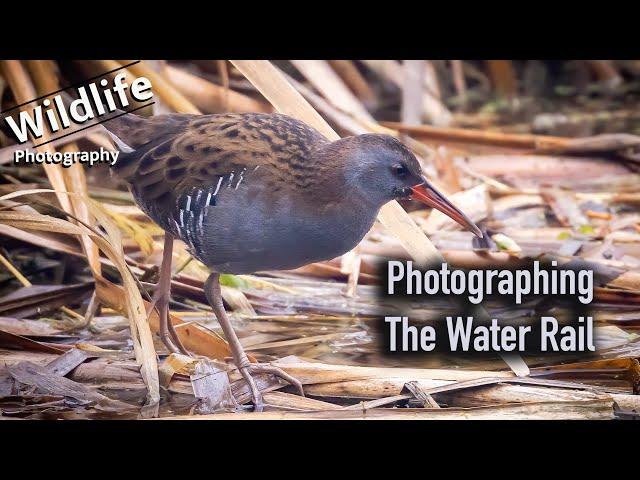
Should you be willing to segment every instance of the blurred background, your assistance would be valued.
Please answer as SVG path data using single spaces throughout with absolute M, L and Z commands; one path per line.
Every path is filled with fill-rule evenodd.
M 528 355 L 527 362 L 535 375 L 551 380 L 580 381 L 600 390 L 595 393 L 538 386 L 495 386 L 434 396 L 441 406 L 497 405 L 508 410 L 517 402 L 582 402 L 579 412 L 559 414 L 559 418 L 607 417 L 613 411 L 611 394 L 628 414 L 638 403 L 640 304 L 640 67 L 640 60 L 279 60 L 272 63 L 294 89 L 286 95 L 276 85 L 263 96 L 230 61 L 98 60 L 0 61 L 0 97 L 3 111 L 65 87 L 125 66 L 129 81 L 141 75 L 151 79 L 156 104 L 140 113 L 147 116 L 169 113 L 273 112 L 268 98 L 294 103 L 293 94 L 300 95 L 342 136 L 374 132 L 397 136 L 416 154 L 430 180 L 486 232 L 482 243 L 443 215 L 407 201 L 402 205 L 454 268 L 510 268 L 532 258 L 554 259 L 596 272 L 594 312 L 599 350 L 593 357 Z M 101 357 L 69 371 L 69 379 L 122 400 L 142 403 L 155 383 L 138 365 L 153 365 L 157 351 L 168 380 L 165 386 L 182 408 L 194 402 L 188 371 L 178 369 L 156 337 L 154 348 L 143 347 L 144 328 L 157 329 L 153 313 L 147 326 L 143 294 L 156 283 L 164 233 L 139 210 L 126 188 L 111 176 L 106 164 L 90 168 L 13 164 L 14 142 L 0 132 L 0 411 L 9 404 L 16 416 L 46 415 L 48 397 L 29 397 L 26 376 L 9 387 L 1 367 L 29 361 L 44 365 L 81 344 L 110 351 L 111 358 Z M 303 360 L 319 368 L 301 367 L 309 394 L 323 400 L 316 409 L 331 409 L 404 392 L 405 381 L 421 378 L 423 388 L 506 373 L 503 359 L 432 355 L 402 358 L 382 354 L 375 322 L 386 312 L 397 312 L 397 305 L 380 301 L 376 291 L 379 262 L 389 258 L 410 258 L 396 237 L 377 223 L 357 248 L 342 257 L 288 271 L 224 277 L 223 296 L 245 348 L 260 361 Z M 188 349 L 218 361 L 229 355 L 201 289 L 208 272 L 179 244 L 174 250 L 171 311 L 189 334 Z M 40 149 L 72 151 L 114 147 L 101 125 L 56 139 Z M 563 317 L 561 304 L 533 297 L 517 309 L 487 302 L 489 313 L 518 323 L 547 312 Z M 426 298 L 411 303 L 408 315 L 423 322 L 441 321 L 448 307 L 443 302 Z M 58 415 L 94 415 L 93 411 L 71 405 L 63 397 Z M 292 408 L 314 408 L 291 395 L 270 399 Z M 384 367 L 415 367 L 399 380 Z M 91 241 L 83 225 L 89 226 L 105 243 Z M 364 382 L 355 366 L 371 367 Z M 10 392 L 24 392 L 17 407 Z M 441 369 L 435 382 L 429 368 Z

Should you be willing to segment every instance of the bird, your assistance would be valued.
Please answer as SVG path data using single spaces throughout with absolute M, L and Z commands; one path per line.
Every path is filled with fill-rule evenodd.
M 395 137 L 381 134 L 363 134 L 330 141 L 319 132 L 300 120 L 278 113 L 235 113 L 199 115 L 175 113 L 146 117 L 128 113 L 103 123 L 122 152 L 112 171 L 128 185 L 139 207 L 165 231 L 164 248 L 158 283 L 152 303 L 160 315 L 160 338 L 169 351 L 188 354 L 174 330 L 168 315 L 171 275 L 171 256 L 174 238 L 182 240 L 192 255 L 212 271 L 204 284 L 204 292 L 229 344 L 234 363 L 249 387 L 254 408 L 259 411 L 263 408 L 262 397 L 252 376 L 257 373 L 270 373 L 293 385 L 304 395 L 301 383 L 286 372 L 271 365 L 250 362 L 229 320 L 221 298 L 220 274 L 246 274 L 268 270 L 289 270 L 311 263 L 335 258 L 353 249 L 371 228 L 381 207 L 392 200 L 415 199 L 441 211 L 481 238 L 481 230 L 427 180 L 415 155 Z

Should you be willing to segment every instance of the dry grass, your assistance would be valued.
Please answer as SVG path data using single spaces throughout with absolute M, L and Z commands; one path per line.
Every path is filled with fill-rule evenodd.
M 207 271 L 180 246 L 174 253 L 172 320 L 185 346 L 200 357 L 195 360 L 165 353 L 153 334 L 158 328 L 157 314 L 146 315 L 148 291 L 156 276 L 162 235 L 106 172 L 49 166 L 45 169 L 0 165 L 0 237 L 3 241 L 0 307 L 0 411 L 5 416 L 58 418 L 213 414 L 215 418 L 608 418 L 638 410 L 639 346 L 636 332 L 640 315 L 640 223 L 635 165 L 640 138 L 632 135 L 612 135 L 585 139 L 377 122 L 369 111 L 377 82 L 403 82 L 399 64 L 367 62 L 359 65 L 316 61 L 293 62 L 287 75 L 267 61 L 236 61 L 185 66 L 143 61 L 129 68 L 130 74 L 150 76 L 158 98 L 157 111 L 208 112 L 274 109 L 303 120 L 333 140 L 342 135 L 381 131 L 401 137 L 419 156 L 428 175 L 481 225 L 509 240 L 509 252 L 494 243 L 475 249 L 471 235 L 436 213 L 425 210 L 406 212 L 396 201 L 383 207 L 377 224 L 357 249 L 341 258 L 291 271 L 224 278 L 223 295 L 245 348 L 256 360 L 273 362 L 302 381 L 310 398 L 301 398 L 267 375 L 257 379 L 269 407 L 264 414 L 217 412 L 250 401 L 246 385 L 228 363 L 229 351 L 201 291 Z M 526 356 L 531 375 L 518 379 L 500 358 L 469 358 L 434 355 L 406 359 L 381 355 L 376 318 L 394 308 L 378 300 L 374 284 L 379 281 L 375 264 L 384 257 L 412 258 L 422 264 L 434 259 L 462 267 L 515 265 L 529 257 L 542 255 L 564 262 L 580 260 L 595 270 L 598 280 L 594 304 L 599 350 L 593 358 Z M 94 61 L 70 63 L 3 61 L 2 74 L 17 104 L 58 89 L 79 72 L 104 72 L 131 61 Z M 110 141 L 97 126 L 46 149 L 91 149 Z M 415 316 L 438 320 L 450 305 L 430 299 L 411 305 Z M 468 70 L 455 62 L 456 88 L 470 98 L 472 88 L 459 82 Z M 520 376 L 530 372 L 519 358 L 505 359 Z M 517 321 L 532 311 L 513 309 L 500 315 Z M 425 85 L 425 104 L 444 101 Z M 491 65 L 489 75 L 512 75 L 504 65 Z M 25 375 L 25 361 L 42 366 L 36 375 Z M 99 391 L 119 404 L 109 404 L 87 392 Z M 15 148 L 3 143 L 0 160 Z M 485 316 L 500 308 L 487 302 Z M 500 87 L 511 92 L 508 77 Z

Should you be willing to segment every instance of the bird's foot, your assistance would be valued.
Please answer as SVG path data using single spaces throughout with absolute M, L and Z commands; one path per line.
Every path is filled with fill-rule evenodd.
M 251 397 L 254 404 L 254 411 L 259 412 L 263 411 L 264 405 L 262 395 L 258 388 L 252 375 L 255 374 L 270 374 L 282 379 L 296 388 L 301 396 L 305 396 L 302 384 L 299 380 L 279 368 L 268 364 L 252 363 L 245 361 L 239 369 L 243 377 L 247 383 L 251 392 Z
M 242 346 L 227 314 L 224 308 L 219 280 L 219 273 L 213 272 L 204 283 L 204 291 L 207 298 L 225 335 L 225 337 L 229 345 L 235 364 L 248 385 L 251 393 L 251 397 L 255 407 L 255 411 L 262 411 L 264 406 L 261 394 L 256 384 L 252 374 L 271 374 L 284 380 L 297 388 L 303 397 L 304 393 L 301 382 L 279 368 L 266 364 L 251 363 Z
M 187 351 L 182 344 L 174 328 L 169 316 L 169 299 L 167 294 L 159 284 L 155 291 L 146 313 L 148 319 L 155 309 L 159 317 L 159 335 L 162 342 L 171 353 L 179 353 L 184 355 L 191 356 L 190 352 Z

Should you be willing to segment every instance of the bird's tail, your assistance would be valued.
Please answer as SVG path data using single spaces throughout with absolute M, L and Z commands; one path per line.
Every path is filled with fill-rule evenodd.
M 162 137 L 173 134 L 183 129 L 185 125 L 193 116 L 185 114 L 168 114 L 149 117 L 144 117 L 131 113 L 127 113 L 120 110 L 116 110 L 111 118 L 102 124 L 110 134 L 118 139 L 116 142 L 119 148 L 124 148 L 123 151 L 134 150 L 139 148 Z
M 125 152 L 129 152 L 147 143 L 150 139 L 145 134 L 147 124 L 152 121 L 150 119 L 120 110 L 115 110 L 108 120 L 101 123 L 121 151 Z
M 140 163 L 146 153 L 155 148 L 160 144 L 169 141 L 178 134 L 182 132 L 193 115 L 179 114 L 171 114 L 149 117 L 144 117 L 129 113 L 118 111 L 109 119 L 103 125 L 122 153 L 113 167 L 114 173 L 126 181 L 131 182 L 137 174 L 140 167 Z

